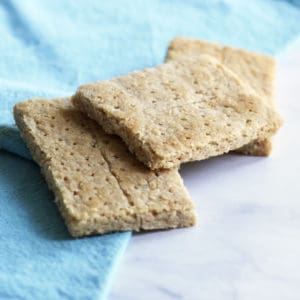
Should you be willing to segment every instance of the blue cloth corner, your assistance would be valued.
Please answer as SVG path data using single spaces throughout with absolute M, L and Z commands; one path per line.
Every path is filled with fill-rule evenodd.
M 0 147 L 1 147 L 7 151 L 18 155 L 21 157 L 31 160 L 32 158 L 28 148 L 27 147 L 24 143 L 20 136 L 19 131 L 16 126 L 12 125 L 10 126 L 5 127 L 7 126 L 0 127 Z
M 75 239 L 71 238 L 54 203 L 52 194 L 48 189 L 40 173 L 38 166 L 29 161 L 0 150 L 0 262 L 0 299 L 104 299 L 106 294 L 111 274 L 118 259 L 122 254 L 130 237 L 130 233 L 113 234 L 81 239 Z
M 116 0 L 104 1 L 82 0 L 75 1 L 63 0 L 0 0 L 0 149 L 0 165 L 0 299 L 105 299 L 113 269 L 130 238 L 130 233 L 114 234 L 82 239 L 71 239 L 53 202 L 53 197 L 40 174 L 38 167 L 30 159 L 30 155 L 20 138 L 13 121 L 12 108 L 15 103 L 28 98 L 41 97 L 59 97 L 71 95 L 79 84 L 108 78 L 128 72 L 162 63 L 170 40 L 178 35 L 204 39 L 272 54 L 278 53 L 300 33 L 300 8 L 298 0 L 265 0 L 247 1 L 225 0 L 188 0 L 184 1 L 166 0 Z

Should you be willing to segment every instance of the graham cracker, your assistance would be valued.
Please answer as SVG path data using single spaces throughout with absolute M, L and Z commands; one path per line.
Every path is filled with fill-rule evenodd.
M 205 159 L 212 156 L 219 155 L 238 148 L 256 139 L 265 139 L 273 135 L 281 125 L 281 120 L 272 107 L 268 106 L 261 96 L 257 96 L 249 86 L 242 83 L 232 71 L 208 55 L 190 59 L 186 58 L 170 61 L 157 67 L 134 72 L 114 79 L 79 86 L 72 102 L 81 110 L 86 113 L 100 124 L 106 132 L 119 135 L 138 159 L 151 169 L 169 168 L 178 167 L 180 163 Z
M 49 186 L 54 193 L 56 202 L 65 220 L 67 226 L 72 236 L 77 237 L 94 234 L 99 234 L 116 231 L 163 229 L 190 226 L 194 224 L 196 219 L 194 206 L 176 169 L 156 172 L 151 171 L 136 159 L 127 149 L 123 142 L 118 137 L 105 134 L 98 124 L 74 108 L 69 98 L 61 99 L 45 100 L 37 99 L 19 103 L 14 107 L 14 115 L 22 137 L 29 148 L 34 160 L 39 164 Z
M 266 102 L 275 108 L 275 103 L 274 99 L 276 64 L 275 60 L 270 56 L 258 53 L 221 45 L 206 41 L 190 39 L 182 37 L 177 37 L 170 42 L 167 54 L 166 61 L 168 61 L 180 59 L 185 56 L 197 56 L 205 54 L 211 55 L 233 71 L 245 82 L 249 84 L 258 94 L 263 95 Z M 258 139 L 246 145 L 235 151 L 240 153 L 259 156 L 265 156 L 269 155 L 272 149 L 272 137 L 264 139 Z

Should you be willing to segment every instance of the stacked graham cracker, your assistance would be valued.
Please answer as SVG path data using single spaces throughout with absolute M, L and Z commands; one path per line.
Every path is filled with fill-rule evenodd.
M 177 171 L 181 163 L 204 159 L 232 151 L 255 155 L 267 155 L 271 152 L 272 138 L 283 122 L 275 110 L 274 95 L 275 61 L 267 56 L 201 41 L 177 38 L 171 42 L 165 63 L 157 67 L 135 72 L 113 79 L 79 86 L 74 97 L 48 100 L 35 99 L 19 103 L 14 108 L 15 119 L 24 140 L 28 146 L 35 161 L 39 164 L 49 186 L 54 193 L 56 202 L 70 232 L 74 237 L 118 231 L 163 229 L 190 226 L 196 222 L 195 207 Z

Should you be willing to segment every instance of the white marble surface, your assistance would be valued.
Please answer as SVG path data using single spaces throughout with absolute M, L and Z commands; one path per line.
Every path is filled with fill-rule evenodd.
M 289 47 L 285 52 L 278 56 L 278 104 L 286 123 L 276 138 L 274 151 L 271 157 L 264 158 L 229 155 L 182 166 L 181 173 L 188 189 L 197 206 L 199 217 L 199 224 L 193 228 L 134 235 L 115 276 L 109 298 L 111 300 L 124 300 L 205 299 L 281 300 L 300 299 L 300 141 L 300 40 Z

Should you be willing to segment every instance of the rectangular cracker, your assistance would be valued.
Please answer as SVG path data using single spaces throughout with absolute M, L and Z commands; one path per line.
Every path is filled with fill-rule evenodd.
M 195 224 L 195 209 L 176 169 L 156 172 L 151 171 L 142 164 L 129 152 L 124 144 L 118 137 L 105 134 L 97 124 L 72 106 L 71 101 L 68 99 L 34 100 L 18 103 L 14 109 L 14 115 L 22 137 L 29 148 L 34 159 L 40 166 L 50 189 L 55 193 L 55 200 L 65 220 L 67 226 L 72 236 L 77 237 L 94 234 L 99 234 L 116 231 L 163 229 L 190 226 Z
M 168 50 L 166 61 L 181 59 L 185 56 L 191 57 L 206 54 L 213 56 L 226 66 L 235 72 L 242 80 L 246 82 L 258 93 L 264 96 L 264 98 L 271 106 L 275 107 L 274 95 L 275 85 L 275 80 L 276 64 L 274 59 L 270 56 L 221 45 L 205 41 L 190 39 L 182 37 L 177 37 L 171 41 Z M 258 139 L 235 151 L 237 152 L 245 154 L 261 156 L 265 156 L 269 155 L 272 149 L 272 137 L 265 139 Z
M 247 86 L 242 83 L 231 71 L 214 59 L 208 56 L 203 56 L 198 58 L 177 60 L 168 62 L 157 67 L 135 72 L 110 80 L 88 84 L 79 87 L 73 99 L 73 103 L 101 125 L 106 132 L 119 135 L 139 160 L 152 169 L 169 168 L 178 167 L 180 163 L 196 160 L 200 160 L 236 149 L 258 138 L 264 139 L 274 134 L 281 124 L 281 120 L 274 110 L 269 106 Z

